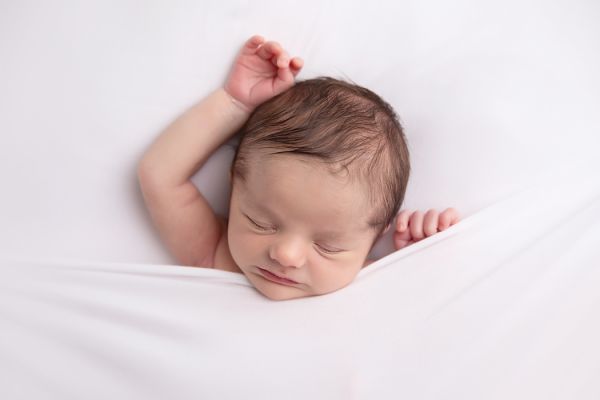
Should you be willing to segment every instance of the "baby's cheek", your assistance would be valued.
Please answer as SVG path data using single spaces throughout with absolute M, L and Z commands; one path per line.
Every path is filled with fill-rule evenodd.
M 263 261 L 261 256 L 264 251 L 264 244 L 258 235 L 250 233 L 237 231 L 238 232 L 231 232 L 229 236 L 229 249 L 234 260 L 239 266 L 244 266 L 259 263 Z
M 362 265 L 354 260 L 341 260 L 341 259 L 334 262 L 330 261 L 325 262 L 321 261 L 316 268 L 313 269 L 312 279 L 313 281 L 313 288 L 320 294 L 328 293 L 343 288 L 352 282 L 360 270 Z

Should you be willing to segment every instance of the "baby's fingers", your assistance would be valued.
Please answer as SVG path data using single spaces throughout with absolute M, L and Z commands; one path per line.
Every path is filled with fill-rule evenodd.
M 455 224 L 460 221 L 460 216 L 457 210 L 453 208 L 449 208 L 440 214 L 439 219 L 439 230 L 442 231 Z
M 290 64 L 290 68 L 293 75 L 295 76 L 299 73 L 302 68 L 304 63 L 302 59 L 298 57 L 294 57 L 291 61 Z
M 415 241 L 421 240 L 424 236 L 423 229 L 423 219 L 424 217 L 422 212 L 418 211 L 413 212 L 408 210 L 403 210 L 398 214 L 396 224 L 396 231 L 400 233 L 405 232 L 405 231 L 410 233 L 410 237 Z
M 403 210 L 397 215 L 396 224 L 396 231 L 400 232 L 404 232 L 406 229 L 407 231 L 409 219 L 412 213 L 412 211 L 408 210 Z
M 396 230 L 393 236 L 394 249 L 398 250 L 407 246 L 413 243 L 410 231 L 407 226 L 408 224 L 408 218 L 410 215 L 410 211 L 404 211 L 398 215 L 396 223 Z M 401 223 L 405 223 L 404 227 L 401 227 Z
M 262 45 L 259 49 L 257 54 L 262 58 L 266 60 L 270 60 L 276 67 L 281 68 L 286 68 L 289 64 L 289 57 L 287 53 L 281 46 L 278 42 L 273 41 L 269 41 Z
M 419 211 L 415 211 L 411 216 L 409 221 L 411 236 L 414 241 L 418 241 L 424 238 L 423 224 L 424 216 L 423 212 Z
M 424 232 L 427 237 L 434 235 L 438 232 L 438 224 L 439 212 L 434 209 L 429 209 L 425 215 L 423 224 L 423 228 Z
M 251 37 L 251 38 L 247 40 L 242 49 L 242 52 L 246 54 L 254 54 L 257 48 L 265 41 L 264 37 L 263 37 L 259 35 L 255 35 Z

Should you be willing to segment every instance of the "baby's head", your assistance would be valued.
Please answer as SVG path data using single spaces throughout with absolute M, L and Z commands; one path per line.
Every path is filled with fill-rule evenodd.
M 376 239 L 387 230 L 403 201 L 409 175 L 409 155 L 402 128 L 392 108 L 378 96 L 369 90 L 347 82 L 323 77 L 298 82 L 291 88 L 259 106 L 241 129 L 241 140 L 232 165 L 232 189 L 228 230 L 228 240 L 231 253 L 238 266 L 258 290 L 270 299 L 281 300 L 329 293 L 348 285 L 362 268 Z

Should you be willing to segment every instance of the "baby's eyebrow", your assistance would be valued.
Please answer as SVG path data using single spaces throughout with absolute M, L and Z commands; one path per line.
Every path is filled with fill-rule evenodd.
M 254 201 L 251 197 L 247 197 L 247 204 L 252 208 L 255 210 L 261 211 L 270 216 L 274 215 L 275 214 L 264 205 L 259 202 Z
M 320 232 L 319 236 L 326 239 L 338 239 L 343 237 L 344 235 L 345 234 L 341 232 L 331 231 Z
M 351 243 L 355 240 L 355 235 L 350 233 L 347 231 L 325 231 L 323 232 L 318 232 L 316 236 L 318 238 L 321 240 L 329 241 L 343 241 L 347 243 Z

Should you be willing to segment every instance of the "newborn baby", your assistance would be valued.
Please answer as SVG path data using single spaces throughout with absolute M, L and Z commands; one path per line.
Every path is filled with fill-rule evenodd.
M 238 54 L 223 88 L 219 88 L 174 121 L 155 141 L 139 163 L 138 174 L 141 190 L 153 221 L 167 247 L 180 264 L 226 270 L 244 274 L 259 292 L 271 299 L 282 300 L 329 293 L 347 286 L 363 267 L 372 262 L 367 257 L 376 240 L 391 227 L 395 226 L 394 247 L 399 249 L 449 227 L 460 220 L 456 210 L 449 208 L 444 211 L 412 212 L 405 210 L 397 214 L 403 201 L 410 169 L 408 151 L 401 125 L 390 105 L 369 90 L 351 83 L 326 77 L 294 82 L 304 63 L 299 57 L 291 58 L 279 44 L 257 35 L 249 39 Z M 216 149 L 238 131 L 242 136 L 232 165 L 230 179 L 232 186 L 228 219 L 218 217 L 190 179 Z

